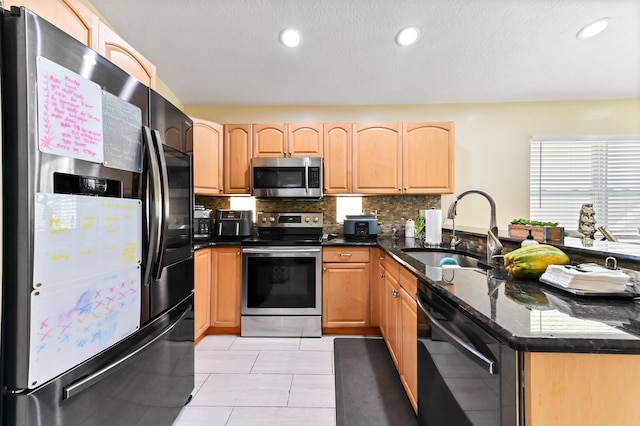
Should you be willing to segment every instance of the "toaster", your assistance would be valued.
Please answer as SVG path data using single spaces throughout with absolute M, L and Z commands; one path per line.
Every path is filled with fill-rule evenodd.
M 376 239 L 378 232 L 378 221 L 374 215 L 347 215 L 344 221 L 344 232 L 345 238 L 364 239 Z

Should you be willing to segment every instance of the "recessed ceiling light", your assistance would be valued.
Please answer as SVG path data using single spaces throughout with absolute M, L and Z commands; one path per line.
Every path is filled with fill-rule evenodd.
M 280 32 L 280 40 L 285 46 L 290 47 L 295 47 L 300 44 L 302 39 L 301 34 L 297 30 L 293 29 L 286 29 Z
M 577 39 L 586 39 L 592 37 L 601 33 L 608 25 L 608 18 L 602 18 L 586 26 L 579 31 L 577 35 Z
M 419 39 L 420 35 L 420 30 L 415 27 L 408 27 L 401 30 L 396 36 L 395 40 L 398 45 L 402 46 L 406 46 L 410 45 L 414 43 Z

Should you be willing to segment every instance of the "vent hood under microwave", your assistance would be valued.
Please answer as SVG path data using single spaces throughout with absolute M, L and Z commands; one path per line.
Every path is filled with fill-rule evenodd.
M 307 198 L 318 199 L 323 197 L 323 159 L 319 157 L 313 157 L 271 158 L 253 158 L 251 164 L 251 194 L 258 198 Z

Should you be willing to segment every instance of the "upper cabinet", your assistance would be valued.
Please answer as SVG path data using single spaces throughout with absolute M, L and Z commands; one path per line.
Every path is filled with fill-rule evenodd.
M 318 157 L 322 156 L 323 150 L 323 124 L 253 124 L 253 157 Z
M 323 124 L 288 124 L 288 142 L 286 152 L 286 157 L 322 157 L 323 153 Z
M 398 194 L 402 193 L 401 178 L 402 138 L 401 123 L 384 123 L 382 124 L 354 124 L 353 137 L 353 193 Z
M 330 124 L 324 124 L 324 174 L 325 194 L 347 194 L 352 192 L 352 131 L 353 125 L 350 123 L 332 123 Z
M 286 124 L 253 124 L 253 152 L 252 157 L 284 157 L 287 149 L 287 133 Z
M 13 6 L 24 6 L 89 47 L 95 50 L 99 50 L 98 47 L 99 39 L 98 34 L 99 18 L 87 7 L 78 0 L 10 0 L 2 2 L 4 9 L 9 9 Z
M 440 123 L 403 123 L 402 180 L 403 184 L 402 192 L 407 194 L 444 193 L 454 193 L 454 175 L 455 131 L 453 122 L 442 122 Z
M 454 161 L 455 139 L 453 122 L 433 123 L 354 124 L 353 140 L 353 193 L 398 194 L 431 194 L 454 193 Z
M 226 124 L 224 127 L 224 194 L 250 194 L 250 166 L 253 138 L 253 125 L 249 124 Z
M 121 68 L 144 84 L 155 89 L 156 83 L 156 67 L 139 53 L 116 33 L 105 24 L 101 22 L 99 24 L 99 41 L 98 52 L 113 63 Z
M 217 123 L 194 118 L 192 118 L 193 122 L 193 184 L 195 194 L 202 195 L 215 195 L 223 193 L 223 126 Z

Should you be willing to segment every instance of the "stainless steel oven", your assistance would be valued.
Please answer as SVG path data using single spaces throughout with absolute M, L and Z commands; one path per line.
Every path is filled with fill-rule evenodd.
M 322 332 L 322 272 L 322 250 L 321 246 L 322 226 L 322 213 L 258 213 L 258 231 L 256 236 L 242 241 L 242 281 L 241 336 L 321 337 Z
M 519 353 L 495 338 L 441 296 L 421 282 L 416 297 L 418 304 L 417 320 L 418 332 L 418 426 L 521 426 L 521 413 L 518 408 L 520 396 L 519 385 Z

